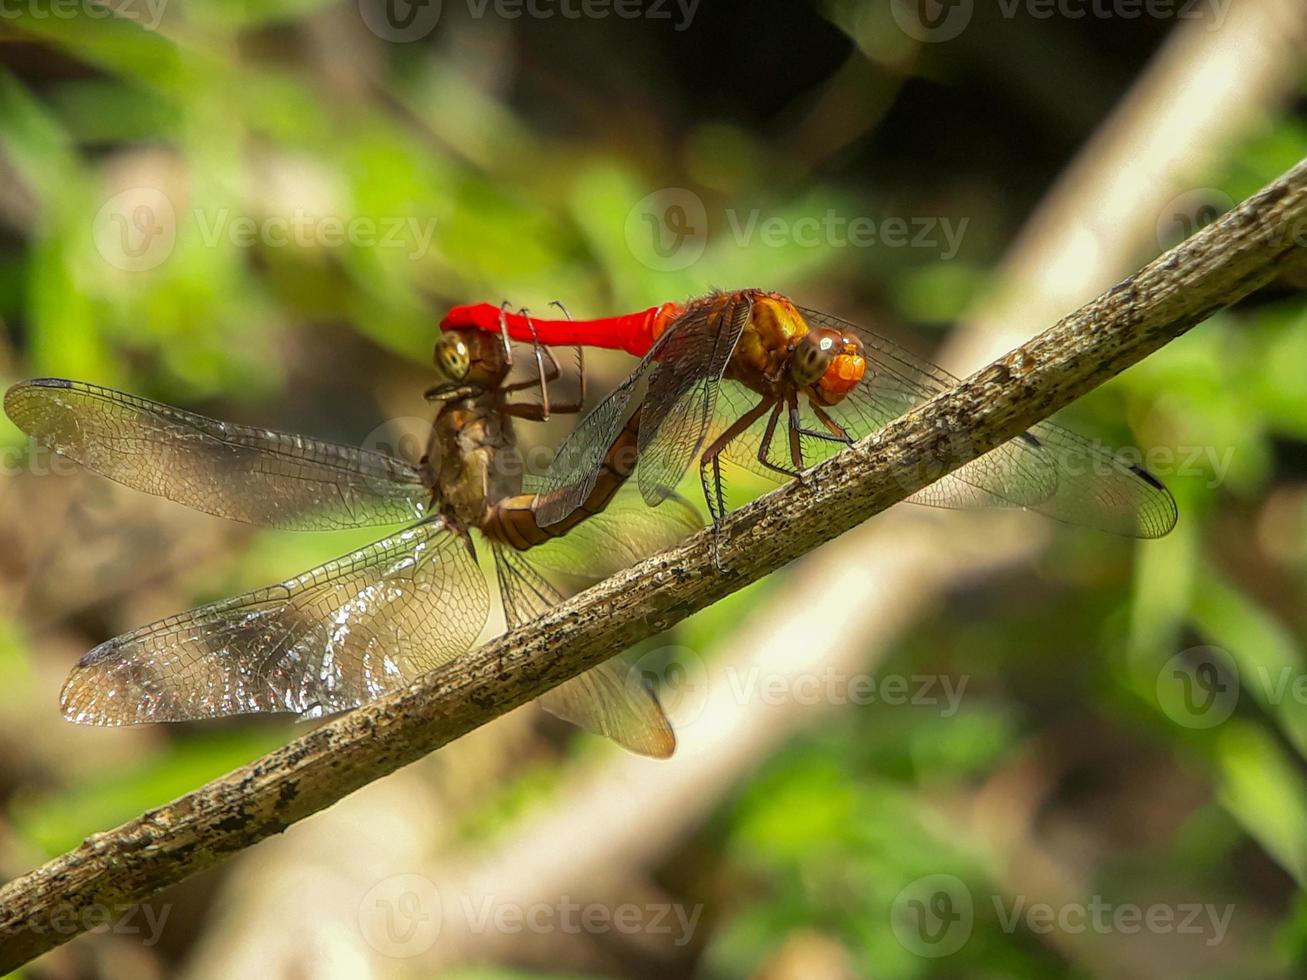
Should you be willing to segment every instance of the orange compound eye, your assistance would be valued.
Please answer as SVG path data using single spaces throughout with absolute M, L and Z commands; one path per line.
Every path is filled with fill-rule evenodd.
M 866 372 L 866 362 L 864 356 L 846 353 L 835 356 L 817 385 L 831 404 L 843 398 L 861 382 Z

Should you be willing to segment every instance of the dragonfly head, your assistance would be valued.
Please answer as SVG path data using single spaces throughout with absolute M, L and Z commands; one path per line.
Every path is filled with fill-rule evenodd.
M 498 386 L 508 374 L 509 368 L 500 336 L 475 329 L 448 329 L 442 333 L 435 346 L 434 359 L 437 368 L 452 381 L 490 387 Z
M 790 373 L 795 384 L 802 388 L 807 388 L 818 403 L 829 406 L 839 403 L 862 379 L 867 371 L 863 347 L 859 339 L 851 333 L 841 331 L 831 327 L 820 327 L 809 331 L 795 346 L 790 363 Z

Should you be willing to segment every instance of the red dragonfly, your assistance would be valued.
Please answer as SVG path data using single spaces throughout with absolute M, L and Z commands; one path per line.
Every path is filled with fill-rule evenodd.
M 442 322 L 442 329 L 474 329 L 547 344 L 585 345 L 626 351 L 643 359 L 632 374 L 586 416 L 557 451 L 536 509 L 544 526 L 564 517 L 583 501 L 605 469 L 615 441 L 637 431 L 638 484 L 646 502 L 654 505 L 670 496 L 696 457 L 713 524 L 719 526 L 726 510 L 721 468 L 723 458 L 766 476 L 790 478 L 959 382 L 953 375 L 867 329 L 834 316 L 799 307 L 780 293 L 750 289 L 716 293 L 682 304 L 667 303 L 635 314 L 587 321 L 545 321 L 484 304 L 455 307 Z M 914 502 L 947 508 L 1008 507 L 1030 509 L 1060 521 L 1144 539 L 1170 532 L 1179 514 L 1172 495 L 1156 477 L 1113 452 L 1053 423 L 1044 422 L 909 497 Z
M 476 529 L 488 540 L 509 627 L 525 623 L 564 597 L 539 569 L 576 577 L 598 577 L 668 545 L 702 524 L 693 508 L 681 500 L 662 517 L 617 493 L 627 475 L 615 471 L 597 482 L 583 508 L 546 528 L 535 519 L 532 494 L 524 492 L 511 419 L 547 417 L 542 405 L 512 403 L 507 396 L 538 382 L 505 383 L 512 359 L 498 337 L 475 331 L 447 331 L 436 346 L 436 363 L 451 381 L 428 390 L 427 400 L 440 403 L 425 456 L 416 464 L 384 454 L 276 431 L 221 422 L 96 385 L 50 378 L 19 383 L 4 396 L 7 415 L 33 438 L 107 478 L 214 515 L 270 527 L 316 530 L 395 524 L 409 527 L 282 583 L 180 613 L 102 643 L 79 661 L 60 695 L 65 716 L 82 724 L 118 725 L 280 710 L 311 718 L 367 702 L 466 652 L 481 632 L 489 614 L 489 590 L 469 531 Z M 666 758 L 675 748 L 674 734 L 652 692 L 609 661 L 542 697 L 546 709 L 643 754 Z M 553 366 L 537 380 L 542 389 L 559 373 Z M 553 407 L 554 412 L 577 412 L 579 404 Z

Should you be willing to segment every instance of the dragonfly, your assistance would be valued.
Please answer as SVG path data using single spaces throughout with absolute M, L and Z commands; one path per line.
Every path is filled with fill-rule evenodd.
M 637 313 L 591 320 L 546 320 L 484 304 L 453 307 L 441 325 L 551 344 L 581 345 L 625 351 L 642 359 L 631 375 L 581 420 L 556 451 L 537 504 L 538 521 L 545 526 L 564 518 L 590 493 L 607 466 L 613 444 L 636 433 L 637 479 L 643 499 L 652 506 L 670 498 L 696 458 L 714 530 L 719 531 L 726 511 L 722 460 L 775 480 L 802 479 L 805 470 L 960 382 L 952 374 L 864 327 L 832 315 L 800 307 L 784 294 L 758 289 L 715 292 L 683 303 L 666 303 Z M 1007 507 L 1031 510 L 1062 522 L 1138 538 L 1160 538 L 1173 528 L 1179 515 L 1173 496 L 1156 477 L 1121 454 L 1047 420 L 909 496 L 912 502 L 946 508 Z
M 575 512 L 548 526 L 538 523 L 534 495 L 525 491 L 512 420 L 579 412 L 580 402 L 547 407 L 547 382 L 558 379 L 557 360 L 538 358 L 539 378 L 507 384 L 513 351 L 490 333 L 449 330 L 436 343 L 435 361 L 447 380 L 425 392 L 427 400 L 438 405 L 424 456 L 418 461 L 293 434 L 224 422 L 93 384 L 51 377 L 26 381 L 9 388 L 3 403 L 10 418 L 36 441 L 121 484 L 236 521 L 284 529 L 323 530 L 380 525 L 408 525 L 371 544 L 277 584 L 192 609 L 105 641 L 81 658 L 61 690 L 62 712 L 74 722 L 105 726 L 187 720 L 257 712 L 291 712 L 308 719 L 356 707 L 464 654 L 482 632 L 490 612 L 489 575 L 481 569 L 472 531 L 487 542 L 508 627 L 527 622 L 565 597 L 546 572 L 572 579 L 597 578 L 669 545 L 703 524 L 696 510 L 682 499 L 656 521 L 636 494 L 619 493 L 629 474 L 612 470 Z M 540 700 L 545 709 L 640 754 L 663 758 L 672 754 L 676 739 L 652 689 L 611 660 L 556 688 Z M 543 404 L 513 401 L 514 393 L 539 383 Z

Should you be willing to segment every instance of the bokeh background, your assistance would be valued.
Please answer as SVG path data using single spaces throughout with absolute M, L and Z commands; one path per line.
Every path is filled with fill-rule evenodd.
M 1120 2 L 534 0 L 113 0 L 18 0 L 0 8 L 0 365 L 6 381 L 47 373 L 97 381 L 204 413 L 409 453 L 441 311 L 483 299 L 598 316 L 728 287 L 764 286 L 868 325 L 962 373 L 1050 324 L 1307 155 L 1307 14 L 1299 0 Z M 953 514 L 901 506 L 628 655 L 661 689 L 682 741 L 672 762 L 639 760 L 526 707 L 125 916 L 106 908 L 94 930 L 27 968 L 37 977 L 243 976 L 1292 977 L 1307 969 L 1307 311 L 1291 279 L 1210 320 L 1062 414 L 1089 437 L 1138 447 L 1181 502 L 1181 524 L 1168 539 L 1141 545 L 1016 514 Z M 0 423 L 0 873 L 9 878 L 296 735 L 285 718 L 98 731 L 63 722 L 56 696 L 66 670 L 100 640 L 165 614 L 296 573 L 370 537 L 267 533 L 125 491 L 34 451 L 6 419 Z M 617 380 L 630 364 L 617 354 L 591 358 L 594 392 Z M 522 425 L 522 440 L 549 446 L 564 429 Z

